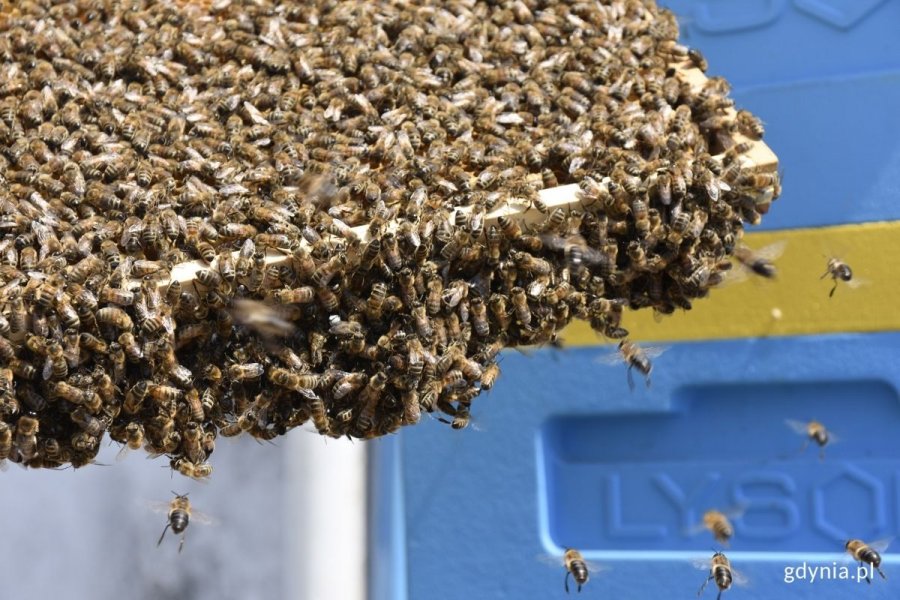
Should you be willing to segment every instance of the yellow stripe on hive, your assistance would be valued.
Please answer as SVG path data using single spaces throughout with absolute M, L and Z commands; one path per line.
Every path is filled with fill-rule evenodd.
M 783 255 L 775 261 L 778 271 L 777 280 L 766 280 L 752 274 L 744 281 L 728 283 L 711 291 L 709 297 L 696 300 L 691 311 L 680 311 L 657 320 L 652 310 L 626 311 L 621 324 L 631 332 L 631 339 L 642 341 L 685 341 L 850 332 L 900 331 L 900 271 L 896 266 L 900 257 L 900 220 L 809 229 L 787 230 L 747 234 L 743 242 L 754 250 L 781 241 L 787 242 Z M 820 279 L 830 256 L 838 257 L 852 267 L 854 279 L 866 282 L 855 289 L 840 281 L 832 299 L 828 295 L 833 283 L 831 278 Z M 611 342 L 593 332 L 586 322 L 577 321 L 561 332 L 565 346 L 590 346 Z

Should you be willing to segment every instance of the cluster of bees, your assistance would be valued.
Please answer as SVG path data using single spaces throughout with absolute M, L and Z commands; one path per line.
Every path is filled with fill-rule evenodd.
M 170 457 L 173 468 L 190 477 L 207 477 L 216 436 L 245 432 L 266 441 L 310 420 L 322 435 L 372 439 L 438 410 L 455 429 L 468 425 L 471 402 L 498 377 L 497 355 L 503 347 L 552 343 L 571 318 L 586 319 L 603 336 L 623 340 L 622 308 L 685 309 L 723 278 L 746 222 L 756 223 L 779 191 L 778 176 L 749 170 L 742 156 L 764 132 L 756 117 L 733 109 L 727 82 L 716 77 L 697 90 L 678 75 L 680 67 L 706 68 L 702 55 L 677 43 L 676 18 L 649 1 L 563 2 L 416 2 L 215 0 L 203 6 L 139 0 L 34 0 L 7 6 L 0 22 L 0 456 L 33 468 L 91 463 L 105 432 L 128 447 Z M 537 192 L 573 182 L 582 190 L 576 207 L 549 209 Z M 525 206 L 532 225 L 493 211 Z M 196 277 L 183 281 L 175 274 L 184 263 L 200 264 Z

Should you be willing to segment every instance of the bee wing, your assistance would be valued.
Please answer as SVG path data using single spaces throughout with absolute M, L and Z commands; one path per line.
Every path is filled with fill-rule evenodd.
M 549 234 L 545 234 L 540 236 L 541 240 L 546 247 L 556 250 L 564 250 L 566 246 L 566 239 L 560 236 L 556 235 Z
M 787 240 L 782 240 L 766 246 L 756 251 L 755 254 L 760 258 L 770 261 L 774 261 L 782 255 L 787 245 Z
M 642 347 L 641 349 L 645 356 L 650 359 L 656 358 L 668 350 L 668 347 L 658 347 Z
M 216 518 L 205 513 L 197 511 L 192 509 L 190 515 L 190 521 L 198 523 L 203 525 L 216 526 L 220 525 L 220 521 Z
M 624 359 L 618 351 L 603 354 L 595 358 L 595 362 L 599 364 L 608 365 L 615 365 L 624 362 Z
M 808 437 L 809 436 L 808 427 L 808 422 L 805 422 L 793 419 L 785 419 L 785 424 L 795 432 L 796 434 L 801 435 Z
M 565 569 L 565 562 L 563 556 L 557 555 L 548 554 L 540 554 L 536 556 L 536 560 L 548 566 L 556 568 L 561 568 Z
M 170 511 L 171 505 L 171 501 L 164 501 L 147 500 L 143 501 L 144 508 L 155 513 L 161 513 L 166 514 Z
M 735 569 L 731 566 L 731 571 L 733 583 L 738 586 L 745 587 L 750 585 L 750 579 L 740 571 Z
M 845 282 L 847 286 L 852 289 L 856 289 L 862 286 L 868 285 L 872 282 L 866 279 L 861 279 L 855 277 L 849 281 Z
M 709 530 L 705 523 L 701 520 L 690 527 L 684 529 L 682 533 L 686 536 L 696 536 L 704 531 Z M 709 562 L 707 559 L 705 565 L 709 567 Z
M 120 462 L 125 459 L 128 454 L 130 449 L 127 444 L 123 444 L 122 448 L 118 452 L 116 456 L 116 462 Z
M 693 567 L 698 570 L 709 571 L 711 570 L 711 559 L 708 557 L 698 557 L 690 560 Z
M 868 546 L 874 550 L 879 553 L 884 553 L 888 548 L 895 538 L 892 536 L 890 537 L 880 539 L 867 544 Z

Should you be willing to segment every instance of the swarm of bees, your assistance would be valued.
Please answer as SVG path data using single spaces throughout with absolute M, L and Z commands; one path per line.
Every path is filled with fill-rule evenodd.
M 419 421 L 423 412 L 442 411 L 456 430 L 468 426 L 472 400 L 497 381 L 497 354 L 506 346 L 549 344 L 572 318 L 587 319 L 596 331 L 618 341 L 628 337 L 620 321 L 623 308 L 686 309 L 723 278 L 747 222 L 756 224 L 780 189 L 778 176 L 753 171 L 742 156 L 764 132 L 757 118 L 741 110 L 735 119 L 727 81 L 714 77 L 697 90 L 678 75 L 681 68 L 704 68 L 702 56 L 679 44 L 675 16 L 645 0 L 533 3 L 220 0 L 204 3 L 34 0 L 7 6 L 0 24 L 0 457 L 32 468 L 91 464 L 105 433 L 127 447 L 169 457 L 172 468 L 189 477 L 206 478 L 217 436 L 246 433 L 267 441 L 309 421 L 321 435 L 373 439 Z M 537 192 L 565 184 L 580 185 L 579 210 L 549 209 Z M 541 216 L 531 225 L 491 212 L 515 204 Z M 202 265 L 189 284 L 172 275 L 175 265 Z M 651 365 L 632 352 L 625 361 L 647 376 Z M 365 240 L 351 228 L 367 226 Z

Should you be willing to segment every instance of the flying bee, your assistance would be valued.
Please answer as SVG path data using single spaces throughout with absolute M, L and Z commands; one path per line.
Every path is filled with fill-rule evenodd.
M 839 280 L 845 282 L 853 289 L 864 283 L 862 280 L 854 279 L 851 267 L 846 263 L 836 258 L 829 258 L 827 263 L 826 272 L 819 278 L 822 279 L 830 275 L 834 282 L 832 289 L 830 290 L 829 297 L 833 297 L 838 285 Z
M 193 510 L 187 494 L 182 495 L 172 492 L 175 496 L 169 503 L 161 503 L 153 502 L 149 505 L 152 511 L 159 512 L 167 511 L 167 523 L 156 545 L 160 546 L 167 531 L 171 527 L 173 533 L 181 536 L 179 547 L 179 553 L 182 551 L 185 539 L 185 531 L 191 521 L 203 524 L 213 524 L 214 520 L 207 515 Z
M 840 439 L 831 432 L 820 422 L 812 420 L 806 422 L 792 419 L 786 419 L 785 423 L 796 434 L 805 436 L 807 438 L 798 453 L 803 453 L 813 440 L 820 448 L 819 456 L 820 460 L 824 459 L 824 449 L 826 445 L 837 443 Z
M 777 272 L 776 268 L 773 263 L 783 252 L 786 245 L 786 241 L 780 241 L 765 247 L 757 251 L 752 250 L 744 246 L 739 246 L 735 248 L 734 255 L 738 262 L 748 270 L 755 274 L 768 279 L 775 279 Z
M 721 600 L 721 593 L 731 588 L 733 584 L 746 585 L 747 581 L 745 577 L 735 570 L 732 566 L 728 558 L 721 552 L 716 552 L 710 560 L 695 561 L 695 566 L 700 569 L 709 571 L 709 575 L 698 592 L 698 596 L 702 595 L 705 588 L 710 581 L 714 581 L 719 591 L 717 596 L 717 600 Z
M 709 530 L 720 544 L 727 546 L 731 538 L 734 534 L 734 527 L 729 519 L 739 518 L 745 511 L 743 507 L 740 507 L 723 512 L 713 509 L 708 510 L 704 513 L 700 522 L 693 527 L 687 530 L 687 535 L 695 535 L 704 529 Z
M 285 318 L 286 314 L 280 311 L 278 307 L 247 299 L 238 299 L 233 301 L 230 312 L 236 323 L 265 338 L 287 338 L 295 332 L 295 326 Z
M 565 550 L 564 559 L 564 564 L 567 571 L 564 584 L 565 590 L 569 594 L 569 587 L 568 583 L 570 574 L 578 585 L 577 589 L 580 594 L 583 585 L 589 580 L 589 571 L 581 553 L 577 550 L 569 548 Z
M 882 560 L 881 553 L 886 551 L 892 539 L 879 540 L 868 544 L 858 539 L 850 539 L 845 544 L 845 549 L 848 554 L 861 565 L 862 563 L 866 563 L 872 566 L 879 574 L 883 579 L 887 579 L 880 567 Z M 867 574 L 866 579 L 867 583 L 871 584 L 871 579 Z
M 564 582 L 564 588 L 567 594 L 570 592 L 569 587 L 569 578 L 572 577 L 577 585 L 577 590 L 580 594 L 582 588 L 589 580 L 591 572 L 596 573 L 608 570 L 608 567 L 592 563 L 585 560 L 582 554 L 578 550 L 571 548 L 566 548 L 562 558 L 562 563 L 566 571 Z M 540 555 L 538 558 L 544 563 L 555 568 L 559 567 L 559 555 Z
M 633 342 L 623 339 L 618 346 L 618 352 L 613 354 L 602 356 L 596 360 L 602 364 L 614 364 L 620 362 L 624 362 L 628 367 L 627 373 L 629 388 L 634 391 L 635 386 L 632 375 L 632 369 L 637 369 L 645 378 L 646 384 L 649 389 L 650 385 L 650 375 L 652 371 L 652 364 L 650 359 L 654 358 L 662 354 L 667 348 L 655 347 L 642 348 Z

